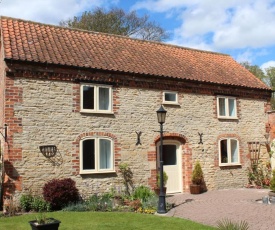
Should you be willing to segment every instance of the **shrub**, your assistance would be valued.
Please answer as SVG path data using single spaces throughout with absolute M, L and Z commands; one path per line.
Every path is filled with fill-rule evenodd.
M 19 210 L 19 206 L 15 199 L 13 195 L 10 195 L 5 197 L 4 205 L 3 209 L 4 207 L 4 214 L 10 216 L 14 216 Z
M 102 195 L 93 195 L 86 201 L 87 209 L 90 211 L 111 211 L 113 210 L 113 206 L 112 197 L 111 199 L 110 194 L 104 194 Z
M 50 205 L 50 203 L 45 201 L 42 197 L 40 197 L 36 196 L 35 198 L 34 196 L 31 204 L 31 209 L 34 211 L 38 212 L 42 212 L 46 211 L 49 212 L 51 208 Z
M 133 182 L 133 174 L 128 164 L 126 163 L 123 163 L 119 164 L 119 169 L 123 176 L 125 188 L 125 193 L 128 195 L 132 194 L 131 193 L 131 189 L 135 188 L 134 187 Z
M 155 196 L 154 195 L 154 194 L 148 187 L 141 185 L 142 186 L 138 186 L 134 191 L 132 195 L 134 199 L 138 199 L 142 201 L 143 202 L 147 201 L 149 197 Z
M 197 161 L 195 165 L 194 170 L 192 172 L 192 183 L 197 185 L 201 185 L 203 182 L 203 174 L 201 166 L 199 161 Z
M 163 173 L 163 186 L 165 187 L 167 183 L 168 179 L 168 176 L 164 170 Z M 158 173 L 157 176 L 157 187 L 160 188 L 160 173 Z
M 27 212 L 31 210 L 38 212 L 46 211 L 50 211 L 50 203 L 46 202 L 42 197 L 34 196 L 27 194 L 28 195 L 23 194 L 20 198 L 20 205 L 23 210 Z
M 232 222 L 232 221 L 228 219 L 224 219 L 222 220 L 217 222 L 217 229 L 220 230 L 248 230 L 248 226 L 249 227 L 247 222 L 246 221 L 242 221 L 239 223 Z
M 43 188 L 43 195 L 44 199 L 50 203 L 52 209 L 55 210 L 59 210 L 66 206 L 70 203 L 74 203 L 79 201 L 79 195 L 78 190 L 75 185 L 75 181 L 69 178 L 64 178 L 66 179 L 54 179 L 45 184 Z
M 71 211 L 80 212 L 91 211 L 95 211 L 93 210 L 89 210 L 89 208 L 85 202 L 79 202 L 75 203 L 72 203 L 67 206 L 61 210 L 64 211 Z
M 28 212 L 31 210 L 31 206 L 33 199 L 32 195 L 28 194 L 23 194 L 20 198 L 20 200 L 19 200 L 21 208 L 25 211 Z
M 264 168 L 262 164 L 255 164 L 248 168 L 248 178 L 249 184 L 255 185 L 258 187 L 266 187 L 270 186 L 270 181 L 271 169 L 269 166 L 265 167 Z
M 143 206 L 142 205 L 142 204 L 140 200 L 132 200 L 134 201 L 130 201 L 129 205 L 131 209 L 131 210 L 136 211 Z
M 142 205 L 144 209 L 154 208 L 156 209 L 158 205 L 159 197 L 155 195 L 149 198 L 144 202 L 143 201 Z

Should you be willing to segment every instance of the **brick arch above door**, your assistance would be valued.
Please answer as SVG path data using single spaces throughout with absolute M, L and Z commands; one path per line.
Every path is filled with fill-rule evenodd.
M 184 135 L 177 133 L 164 133 L 163 136 L 163 140 L 176 140 L 180 142 L 181 144 L 185 144 L 189 142 L 188 141 L 187 139 Z M 155 138 L 154 142 L 155 144 L 160 141 L 160 135 L 159 135 Z

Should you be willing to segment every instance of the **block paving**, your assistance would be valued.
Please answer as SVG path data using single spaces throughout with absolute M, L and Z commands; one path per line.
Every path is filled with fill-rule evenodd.
M 274 216 L 275 212 L 275 204 L 262 204 L 262 198 L 268 195 L 269 189 L 259 189 L 244 188 L 240 189 L 225 189 L 205 192 L 205 193 L 197 195 L 187 194 L 178 194 L 167 197 L 167 201 L 172 202 L 176 206 L 165 215 L 187 219 L 207 225 L 212 226 L 217 226 L 217 221 L 227 218 L 235 222 L 246 221 L 249 225 L 249 230 L 258 230 L 275 229 L 275 220 Z

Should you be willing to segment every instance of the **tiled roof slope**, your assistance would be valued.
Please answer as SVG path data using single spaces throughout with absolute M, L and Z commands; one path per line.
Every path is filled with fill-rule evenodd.
M 230 56 L 218 53 L 202 51 L 154 42 L 145 41 L 131 38 L 107 34 L 66 28 L 6 17 L 1 17 L 1 38 L 3 41 L 3 46 L 5 59 L 8 59 L 41 63 L 48 63 L 79 67 L 93 68 L 97 69 L 161 76 L 221 84 L 241 86 L 252 88 L 265 89 L 270 89 L 236 62 Z

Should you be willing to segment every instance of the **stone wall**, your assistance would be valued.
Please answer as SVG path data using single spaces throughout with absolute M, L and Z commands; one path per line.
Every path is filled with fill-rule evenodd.
M 70 177 L 75 180 L 78 188 L 83 195 L 108 191 L 113 188 L 123 189 L 123 181 L 117 166 L 120 162 L 128 163 L 133 173 L 135 185 L 142 184 L 153 186 L 154 181 L 152 176 L 156 171 L 156 162 L 152 157 L 156 151 L 155 142 L 158 138 L 159 125 L 156 116 L 156 111 L 162 102 L 162 90 L 147 88 L 126 87 L 118 85 L 113 87 L 115 94 L 115 113 L 111 115 L 101 114 L 83 114 L 79 112 L 79 83 L 27 78 L 7 79 L 13 83 L 7 87 L 21 93 L 21 97 L 12 104 L 15 126 L 9 130 L 12 145 L 10 146 L 7 158 L 12 160 L 13 168 L 22 182 L 23 193 L 30 189 L 33 193 L 40 193 L 44 184 L 51 179 Z M 216 116 L 216 96 L 208 94 L 202 94 L 187 92 L 183 89 L 179 94 L 179 105 L 164 105 L 167 112 L 167 118 L 164 127 L 167 136 L 173 137 L 182 136 L 186 142 L 182 144 L 183 174 L 183 191 L 188 191 L 192 166 L 197 159 L 201 162 L 208 190 L 233 187 L 241 187 L 247 183 L 246 169 L 250 165 L 247 141 L 264 141 L 265 127 L 267 116 L 264 109 L 266 101 L 261 99 L 238 98 L 238 120 L 219 120 Z M 117 156 L 116 166 L 117 174 L 103 174 L 79 175 L 77 165 L 78 140 L 80 136 L 90 132 L 109 134 L 115 138 L 115 152 Z M 218 137 L 236 135 L 240 141 L 241 167 L 218 167 Z M 58 155 L 53 159 L 47 159 L 39 152 L 39 145 L 55 144 L 58 148 Z M 141 145 L 136 146 L 137 132 L 141 131 Z M 203 144 L 198 144 L 200 139 L 198 133 L 203 133 Z M 12 159 L 17 153 L 18 159 L 13 161 Z

